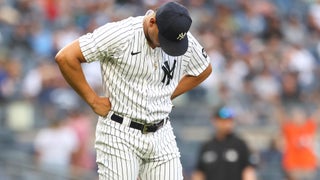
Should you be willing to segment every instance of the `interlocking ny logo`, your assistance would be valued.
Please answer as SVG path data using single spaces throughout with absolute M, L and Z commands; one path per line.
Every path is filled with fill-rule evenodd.
M 183 32 L 179 34 L 177 38 L 177 40 L 182 40 L 185 36 L 187 33 L 185 31 L 183 34 Z
M 166 80 L 166 85 L 169 85 L 171 80 L 173 79 L 174 72 L 176 64 L 176 60 L 174 60 L 174 63 L 171 69 L 170 68 L 168 61 L 165 61 L 163 65 L 162 64 L 162 69 L 164 72 L 164 76 L 161 82 L 164 83 L 165 83 Z

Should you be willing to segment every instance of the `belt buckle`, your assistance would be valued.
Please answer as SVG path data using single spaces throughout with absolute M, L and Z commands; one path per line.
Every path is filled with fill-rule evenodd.
M 146 134 L 149 133 L 148 130 L 149 127 L 153 128 L 151 129 L 153 130 L 149 132 L 154 132 L 158 130 L 158 129 L 164 125 L 165 121 L 163 119 L 162 121 L 156 124 L 149 123 L 143 124 L 143 126 L 142 131 L 141 129 L 142 134 Z
M 142 133 L 143 134 L 147 134 L 148 132 L 148 130 L 149 124 L 144 124 L 142 130 L 141 129 Z

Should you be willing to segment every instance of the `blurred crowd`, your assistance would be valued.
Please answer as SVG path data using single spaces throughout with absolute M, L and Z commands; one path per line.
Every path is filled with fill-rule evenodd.
M 276 114 L 276 109 L 287 109 L 298 104 L 303 106 L 308 114 L 312 114 L 319 109 L 320 95 L 319 77 L 320 69 L 320 0 L 180 0 L 190 11 L 193 22 L 191 30 L 205 48 L 212 61 L 213 73 L 203 84 L 190 92 L 184 97 L 188 104 L 200 102 L 212 107 L 220 103 L 224 103 L 234 108 L 237 114 L 238 124 L 248 126 L 273 126 L 279 123 Z M 129 16 L 143 15 L 148 9 L 152 9 L 168 0 L 74 0 L 70 1 L 62 0 L 0 0 L 0 129 L 11 129 L 15 131 L 32 130 L 48 126 L 54 117 L 61 111 L 69 112 L 76 109 L 82 109 L 82 115 L 89 119 L 96 119 L 89 109 L 64 81 L 54 61 L 54 57 L 58 50 L 81 35 L 88 32 L 106 23 L 122 19 Z M 89 82 L 96 91 L 101 91 L 99 65 L 98 63 L 83 65 Z

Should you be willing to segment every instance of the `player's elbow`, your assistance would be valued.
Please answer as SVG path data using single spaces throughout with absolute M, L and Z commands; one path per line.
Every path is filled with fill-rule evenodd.
M 74 48 L 72 48 L 72 43 L 69 44 L 63 48 L 59 50 L 57 54 L 55 56 L 55 61 L 59 66 L 64 64 L 70 59 L 72 59 L 75 53 L 74 50 Z
M 56 54 L 55 58 L 55 62 L 59 65 L 63 64 L 64 60 L 66 59 L 61 51 L 60 51 Z

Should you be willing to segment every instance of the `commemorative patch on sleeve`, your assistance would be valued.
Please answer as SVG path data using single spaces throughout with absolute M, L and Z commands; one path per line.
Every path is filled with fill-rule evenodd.
M 207 58 L 207 54 L 204 48 L 202 48 L 202 55 L 206 58 Z

